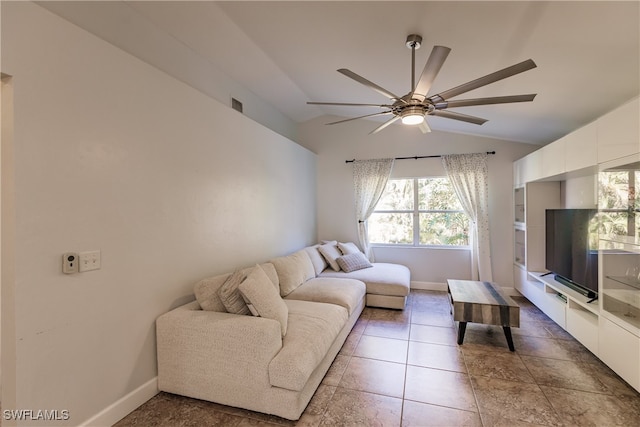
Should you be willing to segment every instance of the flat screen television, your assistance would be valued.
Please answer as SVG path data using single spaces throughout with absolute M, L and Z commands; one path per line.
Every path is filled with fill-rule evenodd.
M 598 290 L 598 264 L 597 247 L 590 237 L 590 226 L 598 211 L 594 209 L 546 209 L 546 232 L 546 257 L 545 268 L 554 275 L 555 280 L 573 289 L 590 298 L 596 298 Z

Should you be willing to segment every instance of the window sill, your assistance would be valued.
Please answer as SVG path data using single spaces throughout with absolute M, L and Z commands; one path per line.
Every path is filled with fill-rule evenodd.
M 464 250 L 469 251 L 471 250 L 470 246 L 455 246 L 433 245 L 421 245 L 419 246 L 406 244 L 371 244 L 369 248 L 381 248 L 386 249 L 390 248 L 395 249 L 413 249 L 422 250 L 426 249 L 433 250 Z

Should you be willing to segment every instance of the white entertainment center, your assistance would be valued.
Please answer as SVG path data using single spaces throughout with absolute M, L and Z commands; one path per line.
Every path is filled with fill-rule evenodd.
M 534 152 L 514 163 L 514 285 L 516 289 L 605 363 L 633 387 L 640 392 L 640 234 L 640 192 L 635 191 L 640 182 L 640 155 L 640 101 L 636 98 L 593 122 Z M 628 175 L 626 212 L 629 235 L 621 235 L 620 230 L 608 231 L 611 227 L 603 223 L 598 236 L 598 299 L 594 301 L 560 282 L 545 270 L 545 209 L 584 208 L 599 208 L 599 218 L 609 218 L 624 210 L 603 206 L 602 177 L 609 173 L 624 177 Z M 578 199 L 570 190 L 575 182 L 592 184 L 592 191 Z

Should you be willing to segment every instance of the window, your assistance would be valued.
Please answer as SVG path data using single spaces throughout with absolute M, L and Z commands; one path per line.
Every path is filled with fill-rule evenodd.
M 468 246 L 469 219 L 462 209 L 448 178 L 443 177 L 432 178 L 392 179 L 388 181 L 383 194 L 368 222 L 369 241 L 374 244 L 389 244 L 423 246 Z

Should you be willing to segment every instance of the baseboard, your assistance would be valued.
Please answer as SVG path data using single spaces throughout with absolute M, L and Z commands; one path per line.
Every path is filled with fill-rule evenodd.
M 81 427 L 109 426 L 113 425 L 154 396 L 159 393 L 157 382 L 157 377 L 155 377 L 104 409 L 97 414 L 80 424 Z
M 447 287 L 446 283 L 428 282 L 415 281 L 411 281 L 410 286 L 411 289 L 419 290 L 442 291 L 444 292 L 447 291 Z
M 411 281 L 410 286 L 411 289 L 419 290 L 440 291 L 447 292 L 447 287 L 446 283 L 428 282 L 415 281 Z M 514 287 L 503 287 L 501 288 L 508 296 L 522 296 Z

